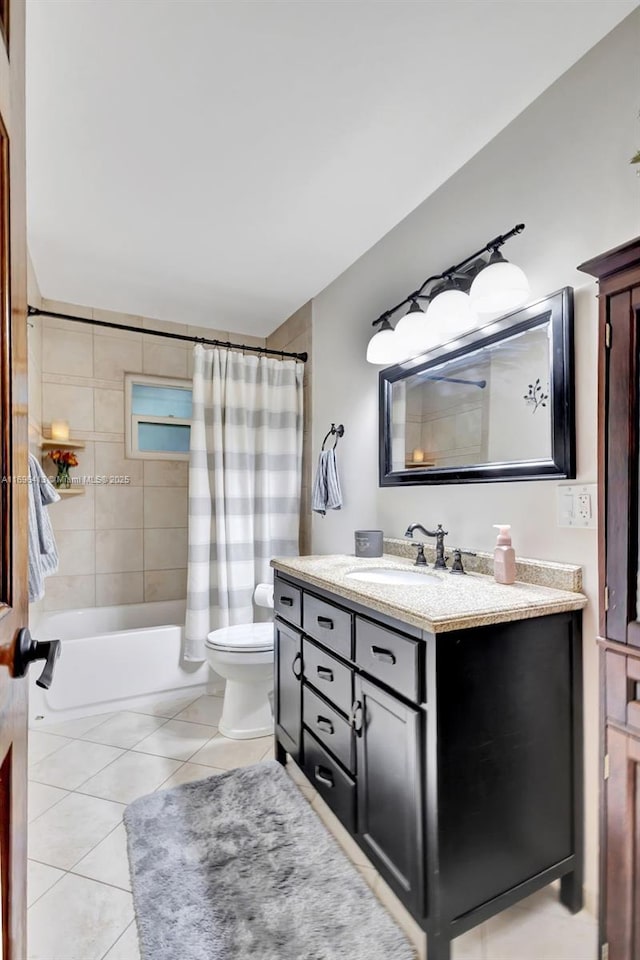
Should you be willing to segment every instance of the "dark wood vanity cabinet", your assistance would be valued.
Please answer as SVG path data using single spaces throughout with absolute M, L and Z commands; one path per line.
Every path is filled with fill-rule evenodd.
M 639 539 L 640 377 L 640 237 L 581 265 L 579 269 L 599 279 L 598 463 L 599 467 L 599 577 L 600 581 L 599 634 L 601 682 L 601 745 L 602 749 L 600 930 L 601 954 L 612 960 L 640 960 L 640 612 L 638 608 Z
M 277 572 L 276 595 L 284 588 L 299 590 L 301 618 L 286 620 L 289 609 L 280 609 L 276 618 L 276 757 L 283 763 L 289 753 L 427 934 L 430 960 L 450 960 L 450 940 L 557 878 L 561 878 L 561 900 L 574 912 L 582 906 L 582 690 L 580 613 L 570 613 L 434 635 Z

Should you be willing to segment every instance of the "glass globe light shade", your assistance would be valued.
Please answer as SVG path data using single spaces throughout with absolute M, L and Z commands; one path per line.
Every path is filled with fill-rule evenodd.
M 395 329 L 398 351 L 401 359 L 409 359 L 424 353 L 434 344 L 430 335 L 431 326 L 426 319 L 426 312 L 417 302 L 413 302 L 407 313 L 400 319 Z
M 478 325 L 478 317 L 471 303 L 469 295 L 459 289 L 449 288 L 441 292 L 431 301 L 427 313 L 428 320 L 434 327 L 437 334 L 437 343 L 446 343 Z
M 370 363 L 383 366 L 388 366 L 394 364 L 400 359 L 398 338 L 390 324 L 385 319 L 378 330 L 371 338 L 367 347 L 366 360 Z
M 526 276 L 523 270 L 514 264 L 507 261 L 499 254 L 492 254 L 488 264 L 477 275 L 473 281 L 470 291 L 471 300 L 476 310 L 480 313 L 497 313 L 504 314 L 524 304 L 530 295 L 530 287 Z

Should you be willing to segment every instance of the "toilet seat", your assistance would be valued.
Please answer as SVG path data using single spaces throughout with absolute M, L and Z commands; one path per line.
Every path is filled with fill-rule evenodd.
M 253 623 L 237 625 L 218 629 L 209 633 L 204 645 L 210 649 L 230 652 L 246 653 L 270 651 L 274 648 L 273 627 L 272 621 L 264 623 Z

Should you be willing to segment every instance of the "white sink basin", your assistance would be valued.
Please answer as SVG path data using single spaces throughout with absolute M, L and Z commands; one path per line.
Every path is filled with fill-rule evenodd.
M 431 573 L 393 568 L 370 568 L 351 572 L 345 575 L 345 579 L 374 584 L 397 585 L 431 586 L 440 579 Z

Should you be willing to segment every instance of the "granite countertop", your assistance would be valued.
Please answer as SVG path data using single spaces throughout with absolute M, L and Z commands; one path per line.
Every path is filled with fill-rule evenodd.
M 325 555 L 274 559 L 271 565 L 279 571 L 385 614 L 433 633 L 439 633 L 492 624 L 519 620 L 580 609 L 586 605 L 588 599 L 578 590 L 557 589 L 552 586 L 518 581 L 512 585 L 500 585 L 490 576 L 472 572 L 462 575 L 453 575 L 448 571 L 435 571 L 431 563 L 427 569 L 414 566 L 412 561 L 396 555 L 387 554 L 376 559 L 365 559 L 347 555 Z M 398 585 L 376 584 L 346 579 L 345 575 L 354 571 L 380 567 L 424 572 L 424 585 Z M 576 567 L 549 564 L 549 581 L 553 582 L 553 571 L 580 570 Z

